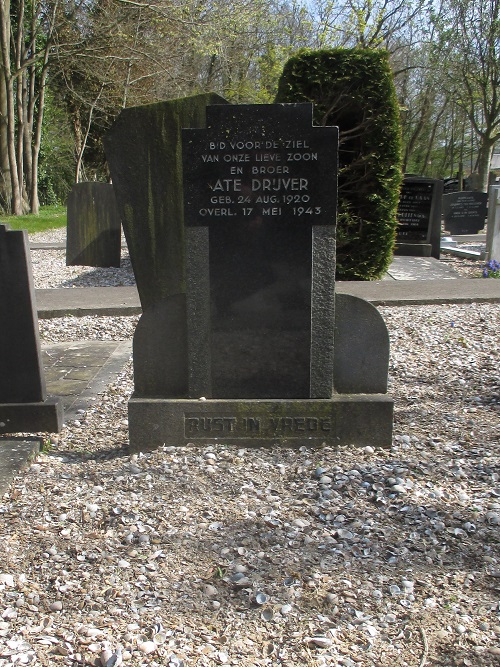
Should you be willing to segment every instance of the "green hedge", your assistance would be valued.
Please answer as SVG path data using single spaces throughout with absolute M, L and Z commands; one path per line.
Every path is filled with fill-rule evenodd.
M 307 50 L 300 51 L 286 63 L 279 84 L 276 103 L 311 101 L 314 105 L 314 122 L 319 125 L 338 125 L 340 137 L 339 160 L 339 191 L 337 233 L 337 278 L 344 280 L 370 280 L 381 278 L 391 262 L 397 225 L 396 214 L 402 177 L 400 120 L 397 100 L 387 54 L 379 50 L 357 49 L 335 49 L 315 51 Z

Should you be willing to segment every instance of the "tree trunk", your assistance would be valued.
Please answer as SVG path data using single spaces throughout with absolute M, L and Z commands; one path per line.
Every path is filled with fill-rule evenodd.
M 11 189 L 11 203 L 10 208 L 13 215 L 22 215 L 22 199 L 17 166 L 16 154 L 15 111 L 15 97 L 13 81 L 11 75 L 10 47 L 11 37 L 10 4 L 9 0 L 0 0 L 0 47 L 2 51 L 2 55 L 4 82 L 6 95 L 7 117 L 7 127 L 6 134 L 7 152 L 9 164 Z
M 489 175 L 490 167 L 495 141 L 493 141 L 488 137 L 482 136 L 480 144 L 478 158 L 479 187 L 482 192 L 488 192 L 489 182 Z
M 7 117 L 8 111 L 6 81 L 3 72 L 2 50 L 0 48 L 0 208 L 9 214 L 12 195 L 10 165 L 8 154 L 8 134 Z

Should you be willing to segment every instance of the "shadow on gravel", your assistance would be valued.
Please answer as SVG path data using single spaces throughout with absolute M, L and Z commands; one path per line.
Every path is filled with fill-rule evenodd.
M 120 267 L 95 268 L 70 279 L 63 281 L 60 286 L 64 288 L 71 287 L 98 287 L 121 286 L 131 286 L 135 285 L 135 279 L 130 259 L 128 257 L 122 257 Z
M 64 460 L 64 462 L 71 464 L 79 464 L 88 461 L 108 461 L 126 457 L 130 454 L 128 450 L 128 444 L 124 442 L 123 446 L 119 446 L 106 448 L 102 448 L 96 451 L 74 450 L 76 451 L 59 451 L 56 449 L 49 451 L 46 455 L 50 457 L 57 457 Z

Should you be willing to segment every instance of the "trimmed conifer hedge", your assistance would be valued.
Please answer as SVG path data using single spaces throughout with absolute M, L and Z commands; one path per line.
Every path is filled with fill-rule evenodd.
M 381 277 L 389 266 L 392 256 L 397 224 L 396 215 L 402 178 L 401 139 L 399 109 L 387 54 L 379 50 L 357 49 L 301 50 L 287 62 L 282 73 L 275 102 L 280 103 L 314 102 L 314 122 L 318 125 L 337 125 L 339 129 L 339 191 L 337 233 L 337 278 L 344 280 L 373 280 Z

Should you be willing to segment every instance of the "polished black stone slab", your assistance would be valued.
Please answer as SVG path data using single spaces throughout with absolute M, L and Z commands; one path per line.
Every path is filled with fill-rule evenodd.
M 445 229 L 452 234 L 467 234 L 476 233 L 483 229 L 486 222 L 488 199 L 488 193 L 470 191 L 462 191 L 443 195 L 443 212 Z
M 66 264 L 99 267 L 119 267 L 121 256 L 121 222 L 116 202 L 113 186 L 107 183 L 93 182 L 75 183 L 68 197 L 67 208 L 67 229 Z
M 43 374 L 34 289 L 29 252 L 27 232 L 19 230 L 9 230 L 7 226 L 0 224 L 0 403 L 9 402 L 32 402 L 43 401 L 46 396 L 45 382 Z
M 398 224 L 396 239 L 397 244 L 407 244 L 411 246 L 415 244 L 431 244 L 430 254 L 439 260 L 440 252 L 441 202 L 443 190 L 443 180 L 435 179 L 414 176 L 405 178 L 402 187 L 397 213 Z M 413 254 L 405 251 L 404 246 L 401 250 L 401 254 Z
M 207 107 L 207 129 L 187 129 L 183 131 L 185 214 L 187 250 L 188 334 L 190 376 L 189 395 L 223 398 L 293 398 L 328 397 L 332 394 L 336 199 L 338 128 L 312 126 L 312 105 L 244 105 L 236 107 Z
M 0 434 L 28 431 L 59 431 L 62 426 L 62 404 L 59 398 L 47 398 L 41 356 L 35 295 L 30 259 L 27 231 L 9 230 L 6 225 L 0 225 Z

